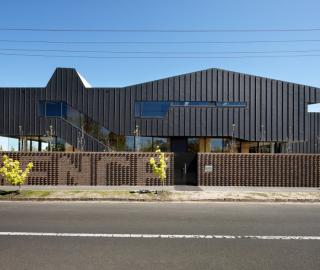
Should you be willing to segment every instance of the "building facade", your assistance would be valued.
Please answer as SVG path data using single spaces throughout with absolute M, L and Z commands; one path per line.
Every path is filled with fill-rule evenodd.
M 164 151 L 181 152 L 231 152 L 318 153 L 320 149 L 320 137 L 319 114 L 309 110 L 310 104 L 320 103 L 320 89 L 313 87 L 218 69 L 210 69 L 120 88 L 92 88 L 75 69 L 57 68 L 45 88 L 0 88 L 0 136 L 16 138 L 18 150 L 30 151 L 53 150 L 78 151 L 152 151 L 158 144 Z

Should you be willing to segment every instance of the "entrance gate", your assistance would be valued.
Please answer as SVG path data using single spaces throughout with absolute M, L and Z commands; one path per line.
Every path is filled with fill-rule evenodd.
M 174 181 L 175 185 L 197 185 L 197 153 L 187 151 L 188 146 L 187 143 L 187 138 L 175 137 L 177 138 L 171 138 L 171 151 L 174 152 Z

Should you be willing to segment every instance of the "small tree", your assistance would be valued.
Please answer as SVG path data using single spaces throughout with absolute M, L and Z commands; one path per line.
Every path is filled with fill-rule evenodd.
M 14 160 L 10 158 L 6 155 L 3 155 L 2 159 L 3 165 L 0 169 L 0 174 L 4 177 L 6 181 L 15 186 L 19 185 L 19 192 L 21 188 L 21 186 L 25 181 L 27 177 L 33 166 L 32 162 L 29 163 L 24 171 L 20 168 L 20 163 L 18 160 Z
M 151 166 L 153 172 L 156 177 L 159 177 L 162 183 L 163 186 L 164 184 L 164 182 L 167 176 L 166 175 L 166 171 L 167 165 L 166 160 L 167 162 L 167 158 L 165 158 L 165 154 L 161 152 L 161 151 L 158 145 L 157 148 L 155 152 L 157 155 L 156 159 L 152 157 L 151 159 L 150 157 L 149 163 Z

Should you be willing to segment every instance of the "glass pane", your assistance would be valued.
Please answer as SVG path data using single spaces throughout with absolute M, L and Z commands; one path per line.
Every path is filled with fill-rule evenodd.
M 47 137 L 42 137 L 41 140 L 41 151 L 48 151 L 49 149 L 49 143 L 45 140 L 47 140 Z
M 38 141 L 32 141 L 32 147 L 31 151 L 36 152 L 38 151 L 38 145 L 39 145 Z
M 216 106 L 219 107 L 246 107 L 246 102 L 228 102 L 218 101 L 220 102 L 216 102 Z
M 126 146 L 125 150 L 128 151 L 135 151 L 134 146 L 134 136 L 126 136 Z
M 104 127 L 102 126 L 100 126 L 99 139 L 102 143 L 108 146 L 109 146 L 109 135 L 110 131 Z
M 188 138 L 188 152 L 193 152 L 195 153 L 199 152 L 199 143 L 200 139 L 198 138 Z
M 76 110 L 69 106 L 65 106 L 66 111 L 66 120 L 71 123 L 77 127 L 81 128 L 81 114 Z M 64 106 L 63 107 L 64 109 Z
M 170 149 L 169 141 L 168 138 L 166 138 L 154 137 L 153 140 L 153 150 L 156 150 L 156 147 L 159 146 L 161 151 L 166 152 L 168 152 Z
M 166 114 L 169 108 L 169 102 L 141 102 L 141 117 L 164 117 Z
M 216 138 L 218 139 L 213 138 L 215 139 L 211 139 L 211 152 L 216 152 L 218 153 L 223 151 L 223 143 L 221 138 Z
M 18 151 L 19 149 L 19 140 L 14 138 L 8 138 L 8 151 Z
M 51 102 L 47 101 L 46 104 L 46 116 L 49 117 L 61 117 L 62 114 L 61 109 L 61 102 Z
M 235 139 L 234 140 L 230 139 L 222 139 L 223 145 L 223 152 L 234 153 L 240 152 L 240 142 Z
M 136 137 L 137 151 L 145 152 L 149 152 L 153 151 L 152 144 L 152 137 Z
M 194 106 L 215 106 L 215 102 L 203 101 L 173 101 L 175 102 L 171 102 L 171 106 L 186 106 L 184 107 L 191 106 L 189 107 Z

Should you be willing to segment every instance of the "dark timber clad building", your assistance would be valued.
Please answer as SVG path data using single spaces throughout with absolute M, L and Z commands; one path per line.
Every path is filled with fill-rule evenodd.
M 318 153 L 320 148 L 319 113 L 308 113 L 308 104 L 320 103 L 320 89 L 313 87 L 218 69 L 210 69 L 120 88 L 92 88 L 75 69 L 57 68 L 46 87 L 40 88 L 0 88 L 0 136 L 19 139 L 19 150 L 58 150 L 75 151 L 79 150 L 94 151 L 151 151 L 159 144 L 164 151 L 183 152 L 274 152 Z

